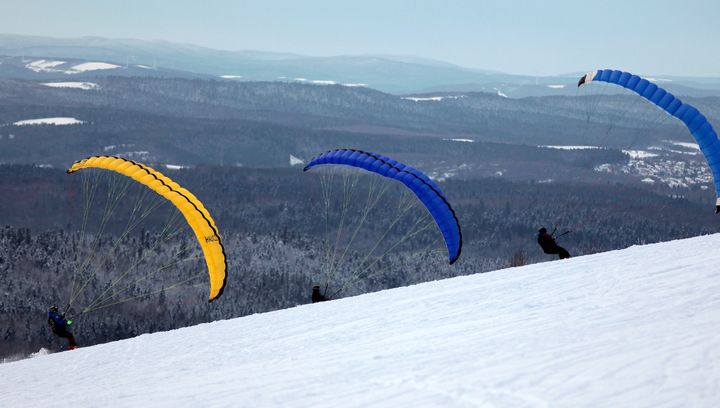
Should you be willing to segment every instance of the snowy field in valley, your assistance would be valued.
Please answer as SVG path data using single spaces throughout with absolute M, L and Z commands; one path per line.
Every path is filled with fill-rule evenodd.
M 91 71 L 115 69 L 122 67 L 119 65 L 102 62 L 87 62 L 74 65 L 70 67 L 63 67 L 63 65 L 69 64 L 65 61 L 37 60 L 29 62 L 25 66 L 26 68 L 36 72 L 60 73 L 71 74 L 77 74 Z
M 100 88 L 97 84 L 89 82 L 49 82 L 41 84 L 48 87 L 57 88 L 66 88 L 86 90 L 95 90 Z
M 0 407 L 47 407 L 69 404 L 75 407 L 119 406 L 216 407 L 719 407 L 720 401 L 720 234 L 712 235 L 457 278 L 175 330 L 0 365 Z
M 601 149 L 603 148 L 598 146 L 576 145 L 541 145 L 537 147 L 545 148 L 561 150 L 586 150 Z
M 33 61 L 26 64 L 26 68 L 32 70 L 36 72 L 53 72 L 58 71 L 54 68 L 67 63 L 64 61 L 40 60 L 36 60 L 38 61 Z
M 460 142 L 471 143 L 475 142 L 476 141 L 472 139 L 458 138 L 453 138 L 449 139 L 442 139 L 448 141 Z
M 18 126 L 41 125 L 70 125 L 81 124 L 85 123 L 85 122 L 72 117 L 53 117 L 51 118 L 46 118 L 30 119 L 18 121 L 14 122 L 13 125 Z
M 88 62 L 75 65 L 69 69 L 66 73 L 79 73 L 91 71 L 102 70 L 106 70 L 120 68 L 119 65 L 101 62 Z
M 412 96 L 404 97 L 400 98 L 404 100 L 408 100 L 416 102 L 433 101 L 441 101 L 447 99 L 458 99 L 465 98 L 465 95 L 449 95 L 445 96 L 437 96 L 415 97 L 410 97 Z

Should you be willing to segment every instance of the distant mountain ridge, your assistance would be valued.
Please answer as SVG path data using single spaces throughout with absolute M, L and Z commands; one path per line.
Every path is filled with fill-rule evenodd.
M 69 39 L 0 34 L 0 55 L 30 58 L 57 58 L 107 62 L 129 67 L 142 65 L 157 68 L 156 76 L 201 77 L 216 77 L 252 81 L 301 81 L 362 85 L 389 93 L 402 94 L 435 91 L 484 91 L 515 97 L 557 95 L 572 95 L 578 76 L 571 74 L 541 77 L 509 74 L 496 71 L 466 68 L 442 61 L 414 56 L 400 56 L 373 54 L 314 57 L 295 54 L 258 51 L 227 51 L 187 44 L 129 39 L 109 39 L 98 37 L 85 37 Z M 668 88 L 680 95 L 703 96 L 720 95 L 720 78 L 687 78 L 662 76 Z M 18 78 L 18 72 L 10 74 L 0 67 L 0 77 Z M 150 73 L 138 72 L 142 77 Z

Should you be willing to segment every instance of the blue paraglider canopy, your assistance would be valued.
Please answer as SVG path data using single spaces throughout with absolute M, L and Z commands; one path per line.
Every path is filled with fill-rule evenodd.
M 420 171 L 390 158 L 375 153 L 352 149 L 336 149 L 321 154 L 312 159 L 305 167 L 304 172 L 318 165 L 330 164 L 345 165 L 363 169 L 400 182 L 410 189 L 425 207 L 432 217 L 442 233 L 447 248 L 449 263 L 453 264 L 459 258 L 462 247 L 462 235 L 460 226 L 456 215 L 442 191 L 430 178 Z
M 720 140 L 707 118 L 695 107 L 681 100 L 649 80 L 627 72 L 616 70 L 603 69 L 587 73 L 578 81 L 578 87 L 593 81 L 599 81 L 618 85 L 636 93 L 654 104 L 667 113 L 683 122 L 697 142 L 712 172 L 716 191 L 716 214 L 720 212 Z

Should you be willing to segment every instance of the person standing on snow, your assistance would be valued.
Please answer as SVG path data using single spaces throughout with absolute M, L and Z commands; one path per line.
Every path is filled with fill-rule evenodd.
M 548 234 L 547 230 L 544 226 L 538 230 L 537 242 L 546 254 L 558 254 L 560 259 L 565 259 L 571 257 L 570 253 L 565 249 L 557 244 L 553 236 L 555 231 L 554 230 L 552 234 Z
M 76 348 L 76 343 L 73 335 L 68 330 L 68 326 L 72 324 L 72 321 L 65 319 L 64 314 L 60 314 L 57 306 L 54 305 L 49 308 L 48 313 L 48 323 L 53 333 L 60 337 L 67 338 L 68 340 L 68 345 L 67 349 L 72 350 Z
M 325 301 L 330 300 L 320 292 L 320 288 L 318 285 L 314 285 L 312 289 L 312 293 L 311 297 L 312 303 L 322 302 Z

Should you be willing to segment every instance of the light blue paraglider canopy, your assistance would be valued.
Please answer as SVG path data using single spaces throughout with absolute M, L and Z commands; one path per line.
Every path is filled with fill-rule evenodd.
M 716 214 L 720 212 L 720 140 L 706 117 L 695 107 L 682 101 L 669 92 L 646 79 L 630 73 L 616 70 L 603 69 L 591 72 L 583 76 L 578 83 L 578 87 L 593 81 L 600 81 L 619 85 L 636 93 L 683 122 L 697 142 L 712 172 L 716 191 Z
M 412 191 L 426 208 L 442 232 L 448 252 L 449 263 L 453 264 L 460 256 L 462 245 L 462 235 L 460 226 L 455 213 L 440 188 L 422 172 L 388 157 L 374 153 L 351 149 L 336 149 L 321 154 L 312 159 L 305 167 L 304 172 L 317 165 L 330 164 L 346 165 L 363 169 L 401 182 Z

